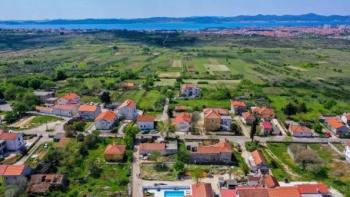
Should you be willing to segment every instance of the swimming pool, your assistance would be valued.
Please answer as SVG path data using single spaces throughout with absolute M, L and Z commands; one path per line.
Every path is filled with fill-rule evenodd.
M 164 191 L 164 197 L 184 197 L 184 191 Z

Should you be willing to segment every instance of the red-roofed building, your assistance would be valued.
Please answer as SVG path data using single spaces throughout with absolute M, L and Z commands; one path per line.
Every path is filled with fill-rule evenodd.
M 47 114 L 52 114 L 53 112 L 53 108 L 51 107 L 37 106 L 36 105 L 35 109 L 37 112 Z
M 99 105 L 95 105 L 83 104 L 85 105 L 80 105 L 79 110 L 79 116 L 84 119 L 87 120 L 95 120 L 97 116 L 101 113 L 101 107 Z
M 25 147 L 25 143 L 23 139 L 23 134 L 21 133 L 17 133 L 1 131 L 0 134 L 0 141 L 5 141 L 5 143 L 0 144 L 2 145 L 1 149 L 3 148 L 8 151 L 18 151 Z M 5 145 L 7 146 L 4 146 Z
M 267 190 L 269 195 L 269 197 L 301 197 L 301 195 L 297 187 L 276 187 L 278 188 L 269 189 Z
M 267 176 L 262 177 L 262 184 L 264 187 L 271 188 L 279 187 L 279 185 L 278 181 L 275 177 L 270 175 L 265 175 Z
M 238 196 L 236 194 L 236 190 L 234 189 L 224 189 L 220 190 L 220 197 L 234 197 Z
M 212 145 L 205 146 L 200 144 L 198 144 L 197 148 L 196 146 L 192 146 L 188 144 L 185 145 L 187 145 L 187 149 L 191 151 L 191 161 L 194 163 L 231 163 L 232 161 L 232 148 L 231 144 L 227 141 L 222 139 L 219 143 Z
M 347 133 L 348 131 L 349 133 L 349 128 L 345 126 L 340 118 L 336 117 L 326 117 L 325 120 L 325 122 L 329 128 L 332 132 L 338 135 Z
M 72 117 L 78 114 L 79 105 L 75 104 L 57 104 L 55 105 L 54 105 L 52 113 L 55 115 L 59 116 Z
M 118 161 L 123 160 L 125 152 L 126 152 L 126 147 L 125 145 L 121 145 L 109 144 L 106 148 L 104 152 L 104 157 L 106 161 Z
M 263 188 L 246 187 L 239 187 L 237 190 L 237 197 L 269 197 L 269 195 L 267 189 Z
M 107 111 L 100 113 L 95 120 L 95 126 L 97 130 L 107 130 L 112 129 L 112 128 L 117 120 L 117 114 L 115 112 L 111 111 Z
M 70 92 L 72 93 L 69 93 L 63 96 L 57 100 L 57 104 L 60 105 L 65 105 L 69 104 L 74 105 L 79 105 L 80 103 L 80 98 L 76 93 Z
M 180 92 L 183 97 L 191 98 L 200 97 L 201 90 L 198 85 L 192 84 L 183 84 L 181 87 Z
M 128 99 L 127 98 L 120 106 L 119 105 L 117 109 L 118 115 L 121 119 L 122 118 L 129 120 L 135 120 L 138 114 L 137 115 L 136 103 L 135 101 Z
M 204 129 L 207 131 L 216 131 L 220 130 L 229 131 L 231 130 L 232 119 L 229 113 L 229 110 L 220 108 L 205 108 L 204 110 L 203 108 L 204 122 Z
M 196 183 L 191 185 L 191 195 L 187 195 L 184 197 L 214 197 L 214 192 L 213 192 L 211 184 L 207 183 Z
M 258 117 L 262 119 L 269 120 L 270 120 L 275 117 L 274 110 L 270 108 L 264 107 L 251 107 L 251 109 L 253 113 L 254 114 Z
M 139 115 L 137 118 L 137 124 L 140 130 L 151 130 L 155 129 L 154 123 L 155 121 L 155 116 L 151 115 Z
M 172 124 L 175 126 L 175 130 L 179 132 L 184 132 L 186 135 L 191 129 L 192 115 L 193 114 L 184 112 L 185 113 L 179 113 L 175 114 L 175 118 L 172 120 Z
M 245 112 L 243 113 L 242 114 L 242 121 L 243 123 L 248 125 L 252 125 L 255 120 L 255 116 L 250 112 Z
M 298 191 L 299 189 L 300 194 L 305 195 L 318 194 L 325 195 L 329 195 L 330 193 L 328 187 L 324 184 L 304 184 L 300 185 L 297 185 Z
M 313 133 L 312 133 L 311 129 L 310 129 L 307 127 L 302 126 L 298 124 L 290 124 L 289 127 L 289 132 L 295 137 L 313 137 Z
M 244 101 L 232 100 L 231 103 L 231 111 L 235 114 L 240 115 L 247 110 L 247 106 L 245 102 Z
M 252 171 L 255 172 L 259 172 L 259 170 L 262 174 L 266 174 L 268 172 L 268 168 L 267 165 L 266 160 L 263 154 L 260 150 L 256 150 L 251 153 L 251 157 L 249 159 L 249 163 Z
M 8 184 L 16 184 L 22 182 L 22 181 L 27 179 L 26 176 L 30 175 L 31 169 L 24 165 L 0 165 L 0 176 L 3 177 L 4 177 L 5 182 Z
M 264 134 L 264 135 L 268 136 L 266 135 L 271 135 L 273 131 L 273 126 L 271 122 L 270 121 L 266 121 L 266 120 L 262 122 L 261 125 L 262 131 Z

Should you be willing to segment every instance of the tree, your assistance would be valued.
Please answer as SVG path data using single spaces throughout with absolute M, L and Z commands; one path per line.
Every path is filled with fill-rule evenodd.
M 305 103 L 301 103 L 298 108 L 298 112 L 301 113 L 307 113 L 308 111 L 308 110 Z
M 107 91 L 105 91 L 101 93 L 100 98 L 100 99 L 102 102 L 107 104 L 111 102 L 111 100 L 110 93 Z
M 158 160 L 161 156 L 161 153 L 158 151 L 152 151 L 149 156 L 149 158 L 150 160 L 158 162 Z
M 91 176 L 95 178 L 101 177 L 100 176 L 103 170 L 100 166 L 101 166 L 98 161 L 93 161 L 95 162 L 90 163 L 89 170 Z
M 257 126 L 259 121 L 258 118 L 254 118 L 256 119 L 253 121 L 252 127 L 251 125 L 250 137 L 252 142 L 254 141 L 254 138 L 257 132 Z
M 202 170 L 204 169 L 198 168 L 194 168 L 191 173 L 192 177 L 195 181 L 197 184 L 201 178 L 203 178 L 204 171 Z
M 313 128 L 316 133 L 322 133 L 322 125 L 317 121 L 313 124 Z
M 66 73 L 62 70 L 57 70 L 56 73 L 55 79 L 59 81 L 61 80 L 65 80 L 67 78 Z
M 169 121 L 163 121 L 158 123 L 158 128 L 160 132 L 161 136 L 166 137 L 168 137 L 169 133 L 173 133 L 175 130 L 175 128 L 171 125 Z
M 291 103 L 289 103 L 285 106 L 284 110 L 284 114 L 288 115 L 289 116 L 294 115 L 296 114 L 298 110 L 296 106 Z

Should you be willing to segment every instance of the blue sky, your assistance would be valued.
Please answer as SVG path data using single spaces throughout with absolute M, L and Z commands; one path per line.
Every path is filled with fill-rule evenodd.
M 336 14 L 345 15 L 350 15 L 350 0 L 0 0 L 0 20 L 19 19 L 55 19 L 59 18 L 70 19 L 93 18 L 141 18 L 161 16 L 177 17 L 192 16 L 228 16 L 245 15 L 268 14 L 276 14 L 280 15 L 287 14 L 293 14 L 316 13 L 326 15 Z

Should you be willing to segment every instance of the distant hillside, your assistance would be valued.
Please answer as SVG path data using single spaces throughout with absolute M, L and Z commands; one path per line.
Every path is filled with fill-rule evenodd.
M 276 15 L 262 15 L 248 16 L 244 15 L 233 17 L 186 17 L 182 18 L 160 17 L 151 18 L 129 19 L 81 19 L 77 20 L 61 19 L 54 20 L 20 21 L 0 21 L 0 23 L 9 25 L 30 24 L 56 25 L 75 24 L 121 24 L 144 23 L 161 23 L 174 22 L 207 23 L 221 23 L 240 22 L 244 21 L 247 22 L 251 21 L 254 22 L 263 21 L 274 22 L 272 21 L 281 22 L 311 22 L 332 23 L 350 23 L 350 16 L 344 16 L 336 15 L 326 16 L 314 14 L 306 14 L 304 15 L 284 15 L 280 16 Z

